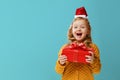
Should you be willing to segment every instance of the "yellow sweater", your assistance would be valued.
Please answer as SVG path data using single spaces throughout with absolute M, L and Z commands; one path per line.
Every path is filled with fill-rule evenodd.
M 93 63 L 89 64 L 77 63 L 69 62 L 67 61 L 65 66 L 64 64 L 64 66 L 59 64 L 58 59 L 56 63 L 55 69 L 58 74 L 62 74 L 62 80 L 94 80 L 94 78 L 93 74 L 99 73 L 101 68 L 100 58 L 99 51 L 98 47 L 94 44 L 91 44 L 91 46 L 95 51 L 94 55 L 95 59 L 94 59 Z M 65 45 L 60 49 L 59 54 L 60 55 L 62 51 L 62 50 L 66 45 Z

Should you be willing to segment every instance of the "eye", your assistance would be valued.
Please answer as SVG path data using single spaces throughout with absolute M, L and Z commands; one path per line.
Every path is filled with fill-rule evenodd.
M 85 26 L 81 26 L 82 29 L 87 28 Z
M 81 28 L 85 28 L 83 25 Z
M 74 26 L 74 29 L 78 28 L 76 27 L 78 26 Z

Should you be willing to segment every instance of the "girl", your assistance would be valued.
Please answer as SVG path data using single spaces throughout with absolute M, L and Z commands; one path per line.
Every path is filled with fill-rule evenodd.
M 94 80 L 94 78 L 93 74 L 98 73 L 99 73 L 101 68 L 100 57 L 99 50 L 97 46 L 92 42 L 91 35 L 91 28 L 89 22 L 87 18 L 87 15 L 84 7 L 83 7 L 76 9 L 76 14 L 78 13 L 80 15 L 76 15 L 74 20 L 73 21 L 73 22 L 70 27 L 68 31 L 68 38 L 71 42 L 67 44 L 66 44 L 61 48 L 59 52 L 59 56 L 57 61 L 56 64 L 55 69 L 57 73 L 62 74 L 62 80 Z M 64 47 L 69 45 L 73 43 L 76 43 L 78 45 L 82 43 L 86 45 L 86 47 L 91 48 L 95 51 L 93 53 L 92 51 L 88 52 L 92 55 L 88 56 L 84 56 L 87 58 L 85 59 L 88 64 L 73 62 L 71 62 L 67 61 L 67 56 L 63 55 L 62 54 L 62 50 Z M 84 14 L 86 15 L 83 15 Z

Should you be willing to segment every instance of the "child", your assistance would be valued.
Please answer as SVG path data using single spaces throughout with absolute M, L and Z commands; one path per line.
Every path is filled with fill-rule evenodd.
M 88 20 L 86 11 L 84 7 L 80 7 L 82 8 L 78 8 L 76 11 L 75 19 L 73 21 L 68 31 L 68 38 L 70 41 L 71 42 L 66 44 L 60 49 L 59 54 L 59 56 L 57 61 L 56 64 L 55 69 L 57 73 L 62 74 L 62 80 L 94 80 L 94 78 L 93 74 L 98 73 L 99 73 L 101 68 L 100 57 L 99 50 L 97 46 L 92 42 L 91 35 L 91 28 Z M 67 46 L 72 44 L 73 43 L 74 43 L 78 45 L 82 43 L 83 45 L 84 43 L 86 47 L 91 48 L 95 51 L 90 51 L 88 52 L 92 55 L 87 55 L 86 54 L 85 59 L 88 64 L 75 62 L 70 62 L 67 60 L 67 56 L 63 55 L 62 54 L 62 50 Z

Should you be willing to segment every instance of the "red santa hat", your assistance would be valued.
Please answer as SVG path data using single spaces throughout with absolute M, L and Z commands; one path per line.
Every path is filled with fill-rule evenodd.
M 87 18 L 87 16 L 88 16 L 86 11 L 84 7 L 79 7 L 81 8 L 77 8 L 76 11 L 75 18 L 80 17 Z

